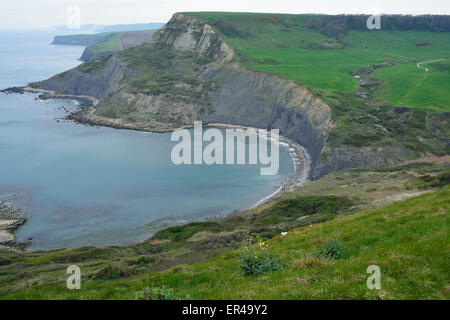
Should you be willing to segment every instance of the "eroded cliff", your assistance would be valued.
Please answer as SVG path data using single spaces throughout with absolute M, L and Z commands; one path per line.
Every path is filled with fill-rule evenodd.
M 91 95 L 101 100 L 95 108 L 78 115 L 79 119 L 112 126 L 145 130 L 162 131 L 191 126 L 195 119 L 210 123 L 223 123 L 256 127 L 265 129 L 278 128 L 281 134 L 304 146 L 310 154 L 313 166 L 317 163 L 323 148 L 325 135 L 330 119 L 330 110 L 326 103 L 319 99 L 307 88 L 291 80 L 264 73 L 245 70 L 234 58 L 235 54 L 233 50 L 208 23 L 198 18 L 176 13 L 171 20 L 148 41 L 140 46 L 126 50 L 117 55 L 96 59 L 36 85 L 41 88 L 67 94 Z

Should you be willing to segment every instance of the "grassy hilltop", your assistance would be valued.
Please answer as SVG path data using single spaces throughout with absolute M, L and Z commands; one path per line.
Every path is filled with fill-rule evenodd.
M 101 32 L 103 33 L 87 34 L 80 34 L 61 36 L 56 36 L 52 44 L 86 45 L 90 53 L 95 55 L 110 52 L 116 52 L 121 50 L 121 46 L 120 39 L 125 32 Z
M 221 13 L 201 12 L 199 13 L 184 13 L 205 19 L 217 28 L 231 45 L 237 50 L 246 66 L 252 69 L 291 78 L 330 97 L 335 92 L 354 93 L 358 87 L 358 81 L 349 74 L 366 65 L 382 63 L 387 60 L 392 61 L 396 65 L 377 70 L 372 74 L 375 78 L 386 81 L 375 92 L 373 98 L 386 100 L 396 105 L 431 110 L 437 112 L 450 112 L 450 74 L 448 68 L 433 68 L 433 63 L 429 64 L 430 72 L 417 68 L 416 63 L 423 61 L 445 59 L 450 56 L 450 32 L 411 31 L 405 30 L 349 30 L 344 34 L 339 34 L 335 37 L 326 35 L 308 27 L 308 22 L 321 16 L 314 15 L 263 14 L 255 13 Z M 416 43 L 432 41 L 432 45 L 417 47 Z

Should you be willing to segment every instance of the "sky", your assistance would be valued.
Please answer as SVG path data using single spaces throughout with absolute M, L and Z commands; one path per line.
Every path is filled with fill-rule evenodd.
M 429 0 L 425 1 L 409 0 L 375 0 L 371 1 L 357 0 L 306 0 L 247 0 L 167 0 L 163 1 L 147 0 L 0 0 L 0 29 L 46 29 L 56 25 L 66 25 L 68 21 L 80 21 L 81 24 L 97 24 L 101 25 L 154 22 L 167 22 L 174 12 L 189 11 L 224 11 L 247 12 L 298 13 L 352 14 L 357 13 L 373 14 L 382 13 L 411 14 L 450 14 L 450 0 Z M 74 20 L 75 16 L 80 19 Z

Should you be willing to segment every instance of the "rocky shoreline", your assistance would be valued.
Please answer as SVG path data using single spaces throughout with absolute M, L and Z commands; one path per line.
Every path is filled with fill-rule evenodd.
M 25 223 L 26 223 L 27 219 L 21 209 L 16 208 L 9 203 L 4 201 L 0 201 L 0 248 L 10 250 L 19 250 L 24 248 L 27 244 L 17 243 L 15 238 L 14 231 Z
M 92 107 L 96 106 L 99 100 L 94 97 L 85 95 L 81 95 L 59 94 L 52 91 L 43 89 L 33 88 L 31 83 L 29 86 L 21 87 L 12 87 L 0 90 L 1 93 L 10 94 L 24 94 L 25 92 L 36 93 L 41 94 L 37 97 L 41 100 L 54 99 L 78 99 L 84 101 L 84 105 L 92 106 Z

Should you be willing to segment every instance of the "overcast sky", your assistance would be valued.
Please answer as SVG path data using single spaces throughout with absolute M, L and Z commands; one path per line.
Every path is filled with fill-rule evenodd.
M 425 1 L 409 0 L 375 0 L 371 1 L 357 0 L 277 0 L 273 1 L 263 0 L 169 0 L 162 1 L 147 0 L 0 0 L 0 29 L 36 29 L 49 28 L 55 25 L 66 25 L 68 17 L 67 9 L 76 4 L 80 9 L 81 24 L 118 24 L 148 22 L 167 22 L 174 12 L 187 11 L 231 11 L 287 13 L 325 13 L 329 14 L 352 13 L 391 13 L 414 14 L 450 14 L 450 0 L 429 0 Z

